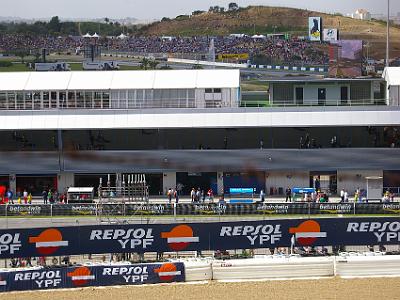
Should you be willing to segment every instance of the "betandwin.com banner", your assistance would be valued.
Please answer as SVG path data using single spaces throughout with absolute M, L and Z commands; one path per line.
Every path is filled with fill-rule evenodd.
M 185 272 L 183 263 L 167 263 L 144 264 L 122 265 L 96 266 L 82 266 L 59 268 L 50 268 L 19 271 L 0 272 L 0 292 L 64 288 L 70 288 L 92 286 L 132 285 L 174 282 L 181 282 L 185 281 Z
M 69 255 L 77 254 L 151 252 L 161 252 L 191 250 L 216 250 L 285 247 L 291 246 L 291 241 L 295 240 L 295 246 L 328 245 L 347 245 L 398 244 L 400 240 L 400 222 L 398 218 L 322 218 L 320 219 L 298 219 L 233 222 L 141 225 L 143 224 L 121 225 L 82 226 L 24 229 L 0 230 L 0 258 Z

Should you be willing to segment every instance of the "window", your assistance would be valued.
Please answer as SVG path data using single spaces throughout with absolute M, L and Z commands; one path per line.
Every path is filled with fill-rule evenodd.
M 57 108 L 57 92 L 51 92 L 50 95 L 51 93 L 50 97 L 51 95 L 51 104 L 50 108 Z
M 32 101 L 33 97 L 32 96 L 32 92 L 26 92 L 25 95 L 24 108 L 22 109 L 31 110 L 32 110 Z
M 93 98 L 94 104 L 94 108 L 101 108 L 101 102 L 102 92 L 95 91 L 94 94 L 94 100 Z
M 7 94 L 4 92 L 0 92 L 0 109 L 5 110 L 3 109 L 7 109 Z
M 206 90 L 205 88 L 205 93 L 213 93 L 213 90 L 211 88 L 207 88 Z
M 43 92 L 43 109 L 48 109 L 50 107 L 50 103 L 49 98 L 50 100 L 50 96 L 49 92 Z
M 9 109 L 13 110 L 17 108 L 16 107 L 15 94 L 13 92 L 9 92 L 7 93 L 8 103 L 8 109 Z M 22 95 L 21 93 L 21 97 L 22 99 Z
M 106 109 L 110 108 L 110 93 L 108 92 L 103 92 L 102 97 L 102 108 Z
M 79 108 L 84 108 L 85 104 L 84 98 L 84 94 L 83 92 L 77 91 L 76 94 L 76 107 Z
M 37 91 L 32 94 L 33 98 L 33 109 L 36 110 L 40 110 L 42 108 L 41 105 L 41 93 L 38 91 Z
M 76 105 L 75 92 L 70 92 L 72 91 L 68 92 L 68 98 L 67 107 L 70 108 L 76 108 Z
M 84 99 L 85 97 L 84 101 L 85 103 L 84 107 L 87 108 L 93 108 L 94 104 L 93 103 L 93 92 L 90 91 L 86 91 L 84 94 Z

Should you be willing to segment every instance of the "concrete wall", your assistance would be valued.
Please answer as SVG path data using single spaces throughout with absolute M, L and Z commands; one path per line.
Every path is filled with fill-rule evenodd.
M 348 171 L 338 170 L 337 173 L 338 178 L 337 185 L 337 189 L 339 194 L 341 189 L 348 190 L 349 195 L 354 195 L 355 190 L 358 188 L 367 190 L 367 182 L 366 177 L 372 176 L 376 176 L 383 177 L 383 170 L 354 170 Z M 383 187 L 383 180 L 382 182 L 382 189 Z
M 293 188 L 294 187 L 309 187 L 309 172 L 305 171 L 286 171 L 280 172 L 266 171 L 266 191 L 267 195 L 270 195 L 270 188 L 273 187 L 277 188 L 282 187 L 284 192 L 287 187 Z
M 163 173 L 163 193 L 166 194 L 169 188 L 175 188 L 176 186 L 176 172 L 167 172 Z
M 74 173 L 64 172 L 62 172 L 57 175 L 58 183 L 58 192 L 61 193 L 68 187 L 74 186 Z

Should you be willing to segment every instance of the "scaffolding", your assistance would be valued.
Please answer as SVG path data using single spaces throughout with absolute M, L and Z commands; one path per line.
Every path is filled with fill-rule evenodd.
M 115 184 L 113 187 L 110 180 L 110 174 L 108 174 L 108 179 L 105 187 L 103 186 L 102 177 L 99 181 L 98 194 L 98 215 L 100 219 L 100 222 L 115 223 L 120 223 L 120 216 L 126 216 L 125 209 L 126 208 L 125 204 L 134 203 L 149 203 L 149 187 L 146 181 L 145 174 L 134 174 L 124 175 L 118 174 L 116 177 Z M 127 222 L 127 220 L 123 220 L 123 224 Z M 119 204 L 121 205 L 114 205 Z

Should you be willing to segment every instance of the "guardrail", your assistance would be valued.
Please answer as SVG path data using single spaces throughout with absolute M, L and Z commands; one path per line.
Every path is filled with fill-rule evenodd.
M 400 256 L 396 255 L 390 256 L 380 252 L 360 253 L 349 253 L 343 252 L 339 256 L 329 257 L 301 257 L 297 255 L 270 255 L 260 256 L 250 259 L 222 260 L 208 259 L 174 260 L 162 263 L 142 264 L 121 263 L 101 264 L 85 264 L 67 267 L 57 267 L 50 268 L 38 267 L 15 269 L 0 269 L 0 292 L 56 289 L 61 288 L 73 288 L 121 285 L 137 285 L 176 282 L 190 282 L 215 280 L 219 281 L 246 280 L 263 280 L 315 278 L 332 278 L 336 276 L 344 278 L 349 278 L 389 276 L 396 277 L 400 276 Z
M 164 204 L 116 203 L 100 204 L 95 203 L 89 204 L 15 204 L 0 205 L 0 217 L 26 217 L 45 216 L 49 217 L 68 216 L 91 216 L 104 217 L 111 216 L 115 217 L 138 216 L 182 216 L 193 215 L 216 216 L 265 215 L 263 216 L 278 215 L 284 216 L 287 215 L 357 215 L 400 215 L 400 203 L 396 202 L 384 203 L 314 203 L 307 202 L 287 203 L 263 203 L 260 202 L 251 204 L 229 204 L 207 203 L 183 204 Z

